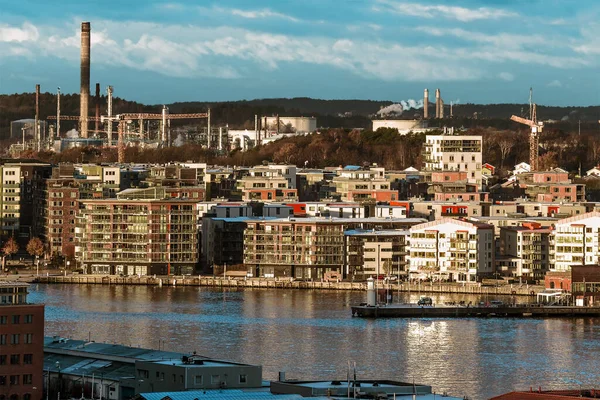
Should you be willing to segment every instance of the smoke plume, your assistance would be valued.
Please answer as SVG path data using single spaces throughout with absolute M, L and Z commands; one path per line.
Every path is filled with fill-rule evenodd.
M 80 138 L 79 137 L 79 133 L 76 129 L 72 129 L 67 132 L 66 133 L 66 137 L 72 139 Z

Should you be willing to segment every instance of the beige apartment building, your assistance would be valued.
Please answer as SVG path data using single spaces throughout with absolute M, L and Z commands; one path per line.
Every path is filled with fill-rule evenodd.
M 289 218 L 268 220 L 260 219 L 251 219 L 246 222 L 246 228 L 244 234 L 244 262 L 248 268 L 248 272 L 254 276 L 275 277 L 291 277 L 299 279 L 320 279 L 329 271 L 341 272 L 344 264 L 344 222 L 319 218 Z
M 77 220 L 75 249 L 78 266 L 87 273 L 102 274 L 146 275 L 153 274 L 169 275 L 194 273 L 198 262 L 197 217 L 197 201 L 184 199 L 124 200 L 106 199 L 108 200 L 84 200 Z

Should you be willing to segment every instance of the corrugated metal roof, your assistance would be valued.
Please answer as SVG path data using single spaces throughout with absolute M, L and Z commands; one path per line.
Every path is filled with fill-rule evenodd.
M 145 400 L 161 400 L 165 399 L 176 400 L 199 400 L 203 399 L 236 400 L 266 399 L 287 400 L 295 400 L 302 399 L 302 396 L 294 394 L 290 395 L 275 395 L 268 391 L 244 391 L 236 389 L 226 389 L 222 390 L 211 390 L 197 391 L 175 392 L 149 393 L 145 393 L 138 395 Z

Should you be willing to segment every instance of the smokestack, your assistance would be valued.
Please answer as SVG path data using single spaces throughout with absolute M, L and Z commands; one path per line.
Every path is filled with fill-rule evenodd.
M 82 22 L 81 27 L 81 65 L 80 70 L 81 74 L 80 81 L 80 130 L 82 138 L 88 138 L 88 108 L 90 85 L 90 22 Z
M 437 88 L 435 93 L 436 99 L 436 113 L 435 117 L 438 118 L 440 118 L 440 92 L 439 88 Z
M 99 130 L 100 110 L 100 83 L 96 83 L 95 94 L 95 115 L 96 119 L 95 120 L 95 132 L 97 136 Z
M 425 90 L 424 88 L 424 93 L 423 112 L 423 119 L 428 119 L 428 115 L 429 97 L 429 93 L 427 87 Z
M 39 105 L 40 85 L 36 83 L 35 92 L 35 120 L 34 133 L 35 141 L 37 146 L 37 150 L 39 151 L 41 146 L 41 139 L 39 121 Z
M 444 103 L 443 99 L 440 98 L 440 118 L 443 119 L 444 117 Z

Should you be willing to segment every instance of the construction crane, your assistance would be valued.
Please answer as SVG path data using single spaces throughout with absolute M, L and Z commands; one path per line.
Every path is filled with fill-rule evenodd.
M 538 122 L 536 115 L 536 104 L 532 104 L 530 115 L 531 120 L 525 118 L 513 115 L 510 119 L 513 121 L 529 126 L 531 129 L 529 140 L 530 151 L 529 154 L 529 161 L 532 172 L 538 170 L 539 146 L 539 136 L 542 132 L 543 128 L 543 122 Z

